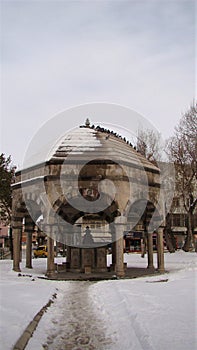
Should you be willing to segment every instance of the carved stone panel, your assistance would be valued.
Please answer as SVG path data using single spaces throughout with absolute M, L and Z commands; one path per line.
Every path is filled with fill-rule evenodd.
M 104 247 L 100 247 L 96 249 L 96 268 L 99 270 L 106 270 L 107 268 L 106 250 L 106 248 Z
M 95 265 L 94 258 L 94 249 L 88 248 L 86 249 L 82 249 L 82 269 L 84 269 L 86 265 L 87 266 L 91 266 L 92 270 L 93 269 Z
M 70 268 L 73 269 L 80 269 L 80 250 L 81 249 L 77 248 L 72 247 L 71 250 L 71 255 Z

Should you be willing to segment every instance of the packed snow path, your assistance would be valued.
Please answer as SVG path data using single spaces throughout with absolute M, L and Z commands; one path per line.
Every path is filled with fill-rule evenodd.
M 69 284 L 67 292 L 60 291 L 60 296 L 51 307 L 48 311 L 49 314 L 54 313 L 54 315 L 50 321 L 48 333 L 46 340 L 42 345 L 43 349 L 69 350 L 98 349 L 100 350 L 109 348 L 109 346 L 112 342 L 110 338 L 105 337 L 105 328 L 101 320 L 92 307 L 92 302 L 88 292 L 90 282 L 81 282 L 77 281 Z M 46 314 L 44 317 L 51 316 Z

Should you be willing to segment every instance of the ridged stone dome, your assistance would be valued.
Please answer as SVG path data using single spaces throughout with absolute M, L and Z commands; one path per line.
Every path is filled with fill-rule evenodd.
M 120 136 L 113 132 L 100 127 L 81 126 L 68 133 L 64 136 L 58 141 L 50 152 L 48 157 L 48 161 L 58 163 L 62 163 L 67 158 L 71 156 L 75 160 L 79 159 L 82 161 L 87 161 L 93 158 L 107 159 L 117 161 L 132 166 L 139 166 L 139 162 L 145 169 L 157 172 L 159 171 L 159 169 L 133 148 L 131 144 Z

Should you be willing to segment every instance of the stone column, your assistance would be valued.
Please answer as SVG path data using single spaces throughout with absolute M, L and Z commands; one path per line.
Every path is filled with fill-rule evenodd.
M 126 219 L 125 217 L 118 217 L 115 222 L 116 240 L 116 261 L 115 270 L 118 278 L 119 277 L 123 277 L 125 276 L 124 263 L 124 231 L 125 227 Z
M 112 252 L 112 261 L 111 266 L 110 266 L 112 270 L 115 270 L 116 260 L 116 236 L 115 227 L 113 224 L 111 230 L 112 240 L 112 244 L 111 246 L 112 250 L 111 254 Z
M 27 218 L 25 222 L 26 240 L 26 267 L 28 268 L 32 268 L 32 235 L 34 231 L 34 227 L 35 225 L 33 221 L 28 218 Z
M 47 271 L 46 275 L 49 277 L 51 277 L 53 276 L 55 272 L 54 255 L 54 240 L 50 237 L 48 235 L 47 240 L 47 253 L 48 251 L 47 256 Z
M 113 271 L 115 269 L 116 261 L 116 242 L 114 242 L 116 241 L 112 242 L 112 262 L 111 267 Z
M 62 248 L 63 250 L 63 252 L 62 256 L 65 257 L 66 257 L 66 248 L 65 244 L 63 244 Z
M 116 242 L 116 266 L 115 270 L 117 275 L 117 277 L 125 277 L 124 264 L 123 245 L 123 237 L 120 238 L 118 238 Z
M 26 232 L 26 267 L 28 268 L 32 268 L 32 233 L 30 232 Z
M 163 237 L 163 227 L 159 227 L 157 231 L 157 263 L 158 271 L 162 273 L 165 272 L 164 265 L 164 254 Z
M 18 272 L 22 271 L 20 269 L 20 264 L 21 256 L 20 252 L 21 246 L 21 240 L 22 226 L 22 222 L 20 217 L 13 222 L 12 230 L 13 238 L 13 270 Z
M 71 261 L 71 247 L 70 246 L 66 246 L 66 259 L 67 267 L 69 268 Z
M 66 240 L 68 245 L 66 247 L 66 265 L 68 270 L 72 264 L 72 263 L 71 259 L 72 261 L 73 254 L 71 254 L 71 250 L 72 248 L 70 247 L 75 247 L 74 240 L 75 233 L 76 231 L 76 227 L 70 225 L 69 228 L 69 232 L 67 234 L 67 240 Z M 75 251 L 74 255 L 75 257 L 75 253 L 76 253 Z
M 75 226 L 73 226 L 72 231 L 73 239 L 73 243 L 72 245 L 76 247 L 80 245 L 82 243 L 81 234 L 81 226 L 77 225 Z
M 147 242 L 148 258 L 148 264 L 147 268 L 150 269 L 154 269 L 153 260 L 153 240 L 152 233 L 148 232 L 147 235 Z

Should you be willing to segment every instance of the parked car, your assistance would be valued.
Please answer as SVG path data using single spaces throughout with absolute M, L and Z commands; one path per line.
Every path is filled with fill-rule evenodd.
M 34 251 L 34 256 L 35 258 L 42 257 L 47 257 L 47 246 L 45 245 L 41 245 L 43 246 L 38 246 Z

